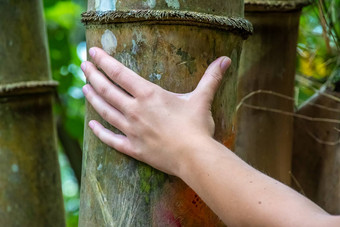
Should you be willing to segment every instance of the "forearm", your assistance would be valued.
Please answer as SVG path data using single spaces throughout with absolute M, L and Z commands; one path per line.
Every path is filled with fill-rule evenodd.
M 241 160 L 233 153 L 222 145 L 212 139 L 207 138 L 202 141 L 197 141 L 189 148 L 194 154 L 184 162 L 185 166 L 181 170 L 180 177 L 190 186 L 194 189 L 214 212 L 229 226 L 319 226 L 327 221 L 328 227 L 332 222 L 329 215 L 313 203 L 288 187 L 254 169 Z
M 109 123 L 121 131 L 124 135 L 117 134 L 105 128 L 99 122 L 91 121 L 89 125 L 95 134 L 100 140 L 119 151 L 169 174 L 176 175 L 180 177 L 195 190 L 213 211 L 229 226 L 340 226 L 339 217 L 332 217 L 307 199 L 285 186 L 253 169 L 226 148 L 208 136 L 214 134 L 214 123 L 211 113 L 211 104 L 224 74 L 231 62 L 229 58 L 222 57 L 213 62 L 208 68 L 194 91 L 184 94 L 177 94 L 166 91 L 144 79 L 98 48 L 92 48 L 88 51 L 96 65 L 104 71 L 106 75 L 101 73 L 91 62 L 83 62 L 82 68 L 91 85 L 84 86 L 83 90 L 87 99 L 98 113 Z M 192 136 L 188 143 L 188 135 Z

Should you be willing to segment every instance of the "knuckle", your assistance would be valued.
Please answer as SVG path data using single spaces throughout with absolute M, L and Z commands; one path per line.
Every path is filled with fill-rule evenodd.
M 99 138 L 101 138 L 101 133 L 99 129 L 97 128 L 99 127 L 94 127 L 93 129 L 93 133 Z
M 102 54 L 99 52 L 97 52 L 94 58 L 94 62 L 99 66 L 103 66 L 101 65 L 105 64 L 105 57 L 100 56 L 98 56 Z
M 93 102 L 93 95 L 91 91 L 89 91 L 86 95 L 85 93 L 86 98 L 88 101 L 88 102 L 92 104 Z
M 88 70 L 85 74 L 87 81 L 92 81 L 92 71 L 93 70 L 89 69 Z
M 127 123 L 126 127 L 124 132 L 125 132 L 127 136 L 133 140 L 139 138 L 140 138 L 141 134 L 139 132 L 138 128 L 136 128 L 136 124 L 133 123 L 135 122 L 131 122 L 131 121 Z
M 218 73 L 214 71 L 212 72 L 210 72 L 210 76 L 218 83 L 220 83 L 222 80 L 222 76 Z
M 131 105 L 125 104 L 124 107 L 126 115 L 128 118 L 132 118 L 132 119 L 136 117 L 138 110 L 137 106 L 136 108 L 137 103 L 132 103 Z
M 134 138 L 138 138 L 138 135 L 136 134 L 138 134 L 135 129 L 135 128 L 130 126 L 129 130 L 128 134 L 129 132 L 129 137 Z
M 137 111 L 129 111 L 129 119 L 135 122 L 139 121 L 140 119 L 140 117 Z
M 106 120 L 107 118 L 108 120 L 109 114 L 107 109 L 104 109 L 102 110 L 100 116 L 101 114 L 102 118 Z
M 130 110 L 132 107 L 128 101 L 123 101 L 118 99 L 114 97 L 111 99 L 115 99 L 115 102 L 119 108 L 119 110 L 123 113 L 129 115 L 127 114 L 131 111 Z
M 135 158 L 139 160 L 142 160 L 143 158 L 143 153 L 141 149 L 139 148 L 135 148 L 130 150 L 130 154 Z
M 109 73 L 108 71 L 108 76 L 111 78 L 120 78 L 123 70 L 123 67 L 121 65 L 117 64 L 115 64 L 112 68 L 111 66 Z
M 111 147 L 112 148 L 119 150 L 121 150 L 120 146 L 115 143 L 114 142 L 113 140 L 109 140 L 108 142 L 107 140 L 107 145 Z
M 102 85 L 99 89 L 99 93 L 101 96 L 105 96 L 108 95 L 109 90 L 108 86 L 103 85 L 103 87 Z
M 141 97 L 146 98 L 144 99 L 148 99 L 152 97 L 153 95 L 154 97 L 155 91 L 153 88 L 146 88 L 141 95 Z

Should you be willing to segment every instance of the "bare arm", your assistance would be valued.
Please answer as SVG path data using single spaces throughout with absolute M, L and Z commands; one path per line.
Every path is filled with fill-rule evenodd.
M 200 195 L 207 204 L 227 225 L 234 226 L 340 226 L 340 218 L 328 214 L 316 205 L 301 195 L 275 180 L 266 176 L 248 165 L 225 147 L 213 139 L 214 125 L 210 110 L 214 95 L 225 71 L 230 64 L 230 59 L 223 57 L 218 59 L 210 65 L 197 87 L 193 92 L 185 94 L 175 94 L 167 91 L 143 79 L 98 48 L 91 48 L 90 53 L 94 61 L 107 75 L 112 80 L 126 91 L 111 83 L 91 62 L 82 63 L 82 68 L 91 85 L 84 86 L 83 90 L 86 97 L 91 104 L 104 119 L 124 133 L 124 135 L 118 135 L 106 129 L 96 121 L 91 121 L 89 125 L 95 134 L 105 143 L 119 151 L 133 157 L 169 174 L 175 175 L 181 178 Z

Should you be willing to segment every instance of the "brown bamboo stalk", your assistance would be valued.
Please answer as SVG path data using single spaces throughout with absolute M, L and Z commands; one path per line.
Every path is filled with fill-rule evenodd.
M 296 119 L 294 122 L 294 142 L 292 172 L 301 186 L 307 196 L 328 212 L 334 214 L 340 214 L 340 131 L 339 133 L 340 123 L 308 122 L 302 119 Z M 312 117 L 340 120 L 340 113 L 337 111 L 333 111 L 306 104 L 318 104 L 329 108 L 340 109 L 340 102 L 334 99 L 329 98 L 329 94 L 340 99 L 340 94 L 328 88 L 321 93 L 314 96 L 301 108 L 296 113 Z
M 292 0 L 282 1 L 274 1 L 249 0 L 245 2 L 245 17 L 253 23 L 254 27 L 254 35 L 245 42 L 241 57 L 238 87 L 238 100 L 240 101 L 248 95 L 259 90 L 266 90 L 281 94 L 293 98 L 294 86 L 296 48 L 301 7 L 309 1 L 296 1 Z M 293 135 L 293 118 L 290 116 L 279 114 L 272 111 L 265 111 L 262 109 L 274 109 L 281 111 L 293 113 L 293 102 L 278 96 L 269 94 L 259 93 L 247 99 L 238 111 L 237 124 L 236 152 L 239 156 L 258 169 L 275 178 L 289 185 L 291 180 L 289 173 L 291 169 L 291 155 Z M 246 105 L 257 106 L 261 108 L 246 108 Z
M 216 96 L 212 110 L 216 125 L 216 139 L 229 146 L 233 146 L 234 137 L 232 129 L 236 102 L 236 88 L 238 64 L 243 38 L 249 34 L 251 27 L 249 23 L 242 18 L 243 10 L 243 2 L 234 0 L 194 1 L 196 0 L 176 1 L 171 0 L 165 1 L 153 0 L 147 1 L 136 0 L 128 1 L 92 1 L 88 5 L 88 12 L 82 15 L 87 28 L 87 44 L 88 48 L 95 46 L 102 47 L 120 61 L 145 78 L 172 92 L 188 92 L 193 90 L 202 76 L 209 63 L 219 56 L 225 55 L 230 56 L 233 62 Z M 178 178 L 169 176 L 119 153 L 100 142 L 86 126 L 85 132 L 80 211 L 80 226 L 219 226 L 224 225 L 187 185 Z M 92 119 L 96 119 L 112 130 L 115 130 L 101 119 L 88 104 L 85 123 Z M 97 12 L 104 9 L 113 10 L 108 12 Z
M 42 8 L 42 2 L 38 0 L 30 1 L 23 0 L 9 1 L 0 0 L 0 32 L 0 151 L 0 220 L 1 226 L 65 226 L 63 200 L 61 191 L 60 174 L 57 154 L 54 123 L 52 113 L 52 92 L 57 84 L 51 80 L 46 34 L 43 21 Z

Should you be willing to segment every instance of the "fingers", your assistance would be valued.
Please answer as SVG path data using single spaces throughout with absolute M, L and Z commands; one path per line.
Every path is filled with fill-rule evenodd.
M 130 150 L 130 148 L 129 150 L 130 144 L 127 137 L 123 135 L 117 134 L 107 129 L 98 122 L 94 120 L 93 120 L 89 122 L 89 126 L 93 132 L 102 142 L 115 149 L 119 151 L 128 155 Z
M 109 78 L 110 78 L 133 96 L 136 97 L 143 94 L 145 90 L 150 89 L 153 85 L 152 83 L 144 79 L 134 72 L 126 67 L 121 63 L 106 53 L 106 52 L 99 48 L 94 47 L 89 50 L 89 52 L 95 64 L 103 70 Z
M 83 91 L 86 98 L 100 116 L 109 123 L 124 133 L 127 129 L 128 125 L 127 121 L 123 114 L 113 107 L 106 102 L 103 98 L 98 95 L 91 85 L 86 85 L 83 87 Z
M 200 98 L 205 100 L 211 103 L 213 99 L 215 94 L 218 89 L 223 77 L 224 72 L 229 68 L 231 62 L 230 58 L 226 57 L 220 57 L 212 63 L 210 65 L 203 76 L 199 83 L 194 92 L 194 95 L 198 95 Z
M 87 79 L 91 84 L 91 86 L 95 89 L 96 93 L 100 95 L 102 97 L 113 106 L 120 111 L 124 113 L 125 113 L 125 110 L 126 104 L 130 102 L 133 98 L 121 89 L 115 85 L 104 75 L 99 71 L 97 69 L 91 62 L 83 62 L 81 66 L 82 69 Z

